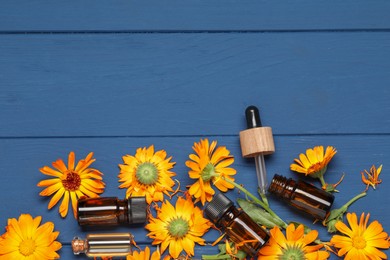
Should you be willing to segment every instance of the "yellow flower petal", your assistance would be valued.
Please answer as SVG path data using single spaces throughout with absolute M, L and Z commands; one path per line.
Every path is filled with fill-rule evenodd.
M 63 217 L 65 217 L 66 216 L 68 212 L 69 202 L 69 198 L 70 196 L 68 191 L 66 192 L 65 192 L 62 202 L 59 208 L 60 215 Z
M 56 177 L 61 178 L 63 174 L 61 172 L 54 170 L 47 166 L 45 166 L 39 169 L 43 174 Z
M 305 154 L 300 154 L 299 157 L 301 164 L 301 166 L 306 167 L 304 168 L 309 168 L 311 165 L 311 163 L 308 158 Z M 309 148 L 308 150 L 310 150 Z
M 74 216 L 77 220 L 77 206 L 78 200 L 77 196 L 75 192 L 70 192 L 71 201 L 72 205 L 73 212 L 74 214 Z
M 194 252 L 195 242 L 188 238 L 185 238 L 181 240 L 181 246 L 188 255 L 194 255 Z
M 52 166 L 58 170 L 58 171 L 63 172 L 67 171 L 68 170 L 62 159 L 60 159 L 56 160 L 56 161 L 52 163 Z
M 316 164 L 318 161 L 317 155 L 316 154 L 313 149 L 309 149 L 306 151 L 306 155 L 311 165 L 312 164 Z
M 329 252 L 325 251 L 318 251 L 314 252 L 305 254 L 305 259 L 312 260 L 321 260 L 328 259 L 330 256 Z
M 75 164 L 75 154 L 73 151 L 69 153 L 68 158 L 68 168 L 66 169 L 70 170 L 74 170 Z
M 61 182 L 61 180 L 57 178 L 53 179 L 49 179 L 40 181 L 37 185 L 39 187 L 41 187 L 50 186 Z
M 48 187 L 39 193 L 40 196 L 49 196 L 51 195 L 60 189 L 63 188 L 62 182 L 58 181 L 60 182 L 55 183 L 55 184 Z
M 65 190 L 66 189 L 62 188 L 58 190 L 57 191 L 50 201 L 48 205 L 48 209 L 50 209 L 58 203 L 58 202 L 61 198 L 65 192 Z

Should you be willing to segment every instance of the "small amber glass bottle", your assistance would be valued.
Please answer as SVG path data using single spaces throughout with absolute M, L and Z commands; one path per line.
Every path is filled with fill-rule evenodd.
M 294 207 L 313 216 L 316 219 L 321 220 L 321 221 L 325 219 L 330 210 L 334 200 L 334 196 L 330 193 L 329 193 L 310 184 L 303 181 L 296 181 L 290 178 L 288 180 L 286 177 L 275 174 L 275 175 L 268 189 L 270 193 L 274 194 L 278 197 L 281 198 L 289 204 Z
M 99 198 L 83 198 L 78 200 L 77 211 L 79 225 L 84 226 L 92 226 L 127 224 L 145 223 L 146 219 L 146 215 L 147 205 L 145 197 L 133 197 L 123 200 L 113 197 L 103 197 Z
M 112 257 L 123 256 L 129 255 L 132 251 L 133 237 L 130 233 L 110 233 L 106 234 L 88 234 L 85 239 L 80 238 L 76 236 L 72 241 L 72 249 L 74 254 L 77 255 L 81 253 L 85 254 L 89 257 L 101 257 L 108 256 Z
M 268 233 L 255 222 L 243 211 L 236 208 L 231 200 L 230 200 L 221 193 L 214 196 L 213 200 L 206 206 L 205 211 L 206 216 L 216 225 L 222 228 L 233 242 L 237 244 L 242 244 L 241 249 L 251 256 L 255 256 L 260 248 L 270 239 Z

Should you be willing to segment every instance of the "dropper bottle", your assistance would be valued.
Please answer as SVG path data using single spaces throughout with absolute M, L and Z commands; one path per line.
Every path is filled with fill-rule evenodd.
M 247 129 L 240 132 L 240 140 L 242 155 L 245 158 L 254 158 L 255 162 L 258 185 L 260 193 L 264 195 L 266 193 L 268 184 L 267 183 L 267 177 L 264 159 L 264 155 L 271 154 L 275 152 L 274 140 L 273 139 L 272 128 L 263 126 L 261 122 L 258 108 L 255 106 L 249 106 L 245 111 L 246 120 L 247 124 Z

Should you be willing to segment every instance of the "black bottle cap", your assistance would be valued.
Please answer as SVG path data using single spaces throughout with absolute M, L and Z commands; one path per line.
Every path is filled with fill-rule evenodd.
M 204 211 L 206 215 L 212 222 L 217 223 L 222 217 L 230 207 L 234 205 L 232 201 L 224 195 L 222 193 L 218 193 L 220 194 L 215 195 L 213 199 L 206 207 Z
M 257 107 L 255 106 L 250 106 L 246 108 L 245 113 L 247 123 L 247 127 L 248 129 L 253 128 L 260 127 L 262 126 L 259 114 L 259 111 Z
M 132 197 L 128 199 L 128 212 L 129 222 L 130 224 L 134 223 L 134 224 L 138 223 L 142 223 L 146 222 L 147 216 L 147 205 L 145 197 Z

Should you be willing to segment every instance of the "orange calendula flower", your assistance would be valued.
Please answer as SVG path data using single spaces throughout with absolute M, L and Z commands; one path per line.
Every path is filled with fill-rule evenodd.
M 367 186 L 365 191 L 367 191 L 370 185 L 371 186 L 374 188 L 372 189 L 376 189 L 376 186 L 380 184 L 383 181 L 379 179 L 379 175 L 380 175 L 382 169 L 382 165 L 380 165 L 378 169 L 374 166 L 376 165 L 372 165 L 369 172 L 366 170 L 363 171 L 365 172 L 361 172 L 363 184 L 364 182 Z M 366 173 L 367 177 L 366 179 L 365 175 Z
M 190 154 L 189 157 L 191 160 L 186 161 L 186 166 L 190 168 L 189 175 L 191 179 L 196 179 L 197 181 L 189 187 L 189 193 L 202 203 L 204 205 L 206 201 L 211 201 L 212 198 L 215 192 L 211 185 L 213 184 L 221 191 L 225 192 L 229 189 L 234 188 L 234 185 L 225 181 L 224 178 L 234 182 L 234 179 L 232 176 L 236 174 L 236 170 L 229 167 L 234 161 L 234 158 L 226 148 L 225 146 L 216 147 L 217 143 L 215 140 L 210 144 L 207 138 L 198 143 L 194 143 L 193 149 L 196 154 Z
M 323 146 L 316 146 L 312 149 L 307 149 L 306 154 L 300 154 L 298 159 L 293 159 L 297 164 L 290 164 L 290 169 L 297 172 L 303 173 L 307 176 L 308 175 L 312 175 L 323 174 L 326 170 L 329 163 L 333 157 L 337 152 L 334 147 L 330 146 L 326 147 L 325 155 Z
M 369 215 L 368 213 L 366 217 L 362 212 L 359 222 L 356 213 L 347 213 L 347 218 L 349 225 L 349 227 L 341 221 L 337 222 L 334 227 L 344 235 L 335 235 L 332 237 L 330 242 L 338 249 L 338 256 L 345 256 L 345 259 L 387 259 L 386 254 L 378 249 L 388 249 L 390 245 L 388 233 L 384 232 L 381 224 L 376 220 L 368 225 Z
M 127 256 L 126 260 L 160 260 L 161 255 L 160 254 L 159 250 L 155 251 L 151 256 L 149 247 L 145 247 L 145 250 L 141 251 L 135 251 L 130 255 Z
M 68 165 L 66 165 L 61 158 L 52 163 L 53 169 L 47 166 L 39 169 L 45 175 L 56 177 L 55 178 L 43 180 L 38 183 L 37 186 L 42 187 L 47 187 L 39 194 L 42 196 L 53 196 L 48 205 L 48 209 L 50 209 L 57 204 L 59 200 L 63 197 L 62 201 L 59 208 L 59 212 L 62 217 L 66 216 L 68 212 L 69 200 L 71 200 L 73 211 L 75 218 L 77 214 L 77 202 L 80 197 L 99 197 L 99 194 L 103 193 L 105 186 L 104 182 L 102 180 L 102 173 L 96 169 L 90 168 L 89 167 L 94 161 L 92 152 L 88 154 L 86 158 L 81 160 L 75 166 L 75 156 L 74 152 L 70 152 L 68 158 Z
M 309 176 L 314 178 L 318 178 L 321 182 L 323 189 L 331 192 L 336 191 L 335 188 L 341 181 L 343 177 L 341 179 L 338 183 L 332 185 L 326 183 L 323 176 L 327 169 L 329 163 L 333 157 L 337 152 L 335 148 L 331 146 L 327 147 L 324 154 L 324 146 L 315 146 L 314 148 L 306 150 L 306 154 L 300 154 L 298 159 L 294 159 L 295 163 L 290 165 L 290 170 L 305 174 L 305 176 Z
M 184 199 L 186 198 L 179 197 L 176 203 L 175 207 L 167 200 L 162 204 L 161 208 L 157 207 L 157 217 L 149 216 L 149 223 L 144 227 L 149 231 L 148 236 L 153 240 L 152 245 L 161 245 L 161 255 L 169 246 L 169 253 L 171 257 L 178 258 L 183 249 L 189 256 L 194 256 L 194 248 L 195 244 L 204 245 L 205 241 L 202 237 L 208 230 L 212 224 L 210 221 L 203 217 L 203 213 L 202 210 L 195 206 L 190 198 Z
M 128 155 L 122 156 L 124 164 L 119 165 L 120 169 L 119 182 L 124 182 L 118 187 L 123 188 L 127 188 L 126 197 L 135 196 L 145 196 L 148 204 L 149 204 L 153 201 L 163 201 L 163 193 L 169 196 L 169 192 L 173 192 L 174 181 L 171 178 L 177 174 L 170 171 L 176 162 L 170 162 L 172 157 L 167 158 L 167 154 L 164 150 L 160 150 L 154 153 L 154 146 L 152 145 L 148 148 L 137 148 L 135 156 Z
M 6 228 L 6 232 L 0 238 L 0 260 L 19 259 L 37 259 L 46 260 L 57 259 L 60 257 L 56 251 L 60 250 L 62 246 L 60 242 L 56 241 L 56 240 L 60 232 L 54 231 L 54 224 L 51 222 L 47 222 L 41 225 L 40 224 L 42 219 L 41 215 L 35 218 L 28 214 L 23 214 L 19 216 L 18 220 L 14 218 L 9 219 Z
M 296 229 L 294 224 L 289 224 L 286 229 L 286 237 L 282 232 L 277 226 L 270 230 L 270 240 L 265 246 L 260 249 L 258 259 L 264 260 L 285 259 L 298 259 L 319 260 L 326 259 L 330 256 L 329 252 L 320 249 L 324 247 L 324 244 L 319 244 L 311 245 L 316 240 L 318 236 L 318 232 L 316 230 L 312 230 L 305 235 L 304 232 L 304 225 L 299 225 Z

